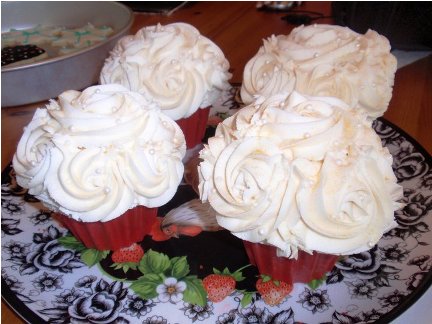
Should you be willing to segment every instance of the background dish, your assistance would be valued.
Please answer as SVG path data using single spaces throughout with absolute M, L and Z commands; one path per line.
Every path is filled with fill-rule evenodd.
M 2 32 L 8 31 L 13 28 L 18 29 L 24 29 L 34 27 L 38 25 L 77 28 L 90 23 L 96 26 L 107 25 L 114 29 L 114 33 L 104 41 L 73 53 L 15 67 L 2 67 L 1 71 L 2 93 L 2 106 L 14 106 L 32 103 L 57 97 L 61 92 L 71 89 L 80 90 L 98 81 L 99 74 L 105 59 L 120 37 L 128 34 L 133 22 L 133 13 L 128 7 L 116 2 L 82 2 L 78 4 L 74 2 L 15 2 L 1 2 Z
M 394 157 L 394 170 L 404 189 L 407 206 L 395 215 L 400 226 L 389 233 L 370 251 L 344 258 L 327 276 L 326 283 L 314 290 L 303 284 L 296 284 L 292 292 L 282 305 L 275 307 L 268 306 L 255 294 L 251 303 L 241 308 L 240 303 L 242 294 L 239 290 L 219 304 L 209 302 L 203 307 L 195 307 L 181 300 L 174 303 L 163 302 L 157 297 L 151 300 L 140 300 L 129 287 L 137 280 L 121 281 L 112 278 L 118 274 L 112 270 L 108 257 L 90 269 L 79 261 L 79 253 L 59 246 L 58 239 L 67 232 L 58 226 L 33 198 L 15 184 L 13 176 L 7 169 L 2 173 L 2 268 L 3 298 L 29 322 L 37 323 L 61 317 L 69 321 L 76 313 L 68 312 L 81 300 L 92 297 L 100 297 L 107 288 L 112 290 L 115 300 L 109 312 L 116 320 L 122 318 L 130 323 L 152 319 L 166 319 L 168 323 L 203 321 L 225 323 L 232 319 L 246 322 L 254 317 L 266 322 L 278 318 L 283 324 L 292 321 L 311 323 L 348 323 L 371 322 L 388 323 L 415 302 L 432 283 L 432 258 L 430 250 L 432 239 L 432 158 L 412 138 L 384 119 L 378 119 L 373 126 Z M 204 232 L 194 237 L 183 236 L 157 243 L 148 237 L 141 243 L 142 247 L 164 253 L 170 258 L 186 255 L 191 273 L 202 279 L 214 267 L 228 266 L 232 272 L 247 263 L 242 244 L 225 231 Z M 162 215 L 174 207 L 196 196 L 189 186 L 183 184 L 173 202 L 161 209 Z M 212 112 L 217 115 L 222 115 L 237 107 L 234 90 L 227 94 Z M 251 267 L 244 271 L 246 279 L 237 289 L 254 290 L 256 270 Z

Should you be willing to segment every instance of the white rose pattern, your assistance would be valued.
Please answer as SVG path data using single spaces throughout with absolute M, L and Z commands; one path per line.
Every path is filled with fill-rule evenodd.
M 105 63 L 100 75 L 100 80 L 102 84 L 116 83 L 147 96 L 151 96 L 159 105 L 163 112 L 175 120 L 190 117 L 197 109 L 209 107 L 220 95 L 222 91 L 230 87 L 228 81 L 232 75 L 228 72 L 229 64 L 220 48 L 210 40 L 199 33 L 197 29 L 191 25 L 184 23 L 173 23 L 164 26 L 158 25 L 145 27 L 138 31 L 135 35 L 123 37 L 118 43 Z
M 392 90 L 397 64 L 395 57 L 390 53 L 390 45 L 387 38 L 369 29 L 363 36 L 345 27 L 321 24 L 297 27 L 288 35 L 272 36 L 264 41 L 263 45 L 252 59 L 247 64 L 244 71 L 241 93 L 242 100 L 247 104 L 251 103 L 256 95 L 265 95 L 276 94 L 280 92 L 290 92 L 294 90 L 306 95 L 336 97 L 346 102 L 349 106 L 365 110 L 370 118 L 380 117 L 387 110 L 392 94 Z
M 347 254 L 367 250 L 374 246 L 383 234 L 395 226 L 394 211 L 402 205 L 396 202 L 402 198 L 402 189 L 396 182 L 392 169 L 392 157 L 382 145 L 365 114 L 351 108 L 337 98 L 319 97 L 305 97 L 293 91 L 289 96 L 281 94 L 257 100 L 220 124 L 200 154 L 202 161 L 199 167 L 200 182 L 199 187 L 201 199 L 209 202 L 217 214 L 218 223 L 238 237 L 247 241 L 269 244 L 277 247 L 279 255 L 296 257 L 298 249 L 334 254 Z
M 158 207 L 170 200 L 175 193 L 183 175 L 183 166 L 182 159 L 185 153 L 185 140 L 182 132 L 175 122 L 161 112 L 157 105 L 119 85 L 102 85 L 88 88 L 82 92 L 74 91 L 67 91 L 61 94 L 58 101 L 53 101 L 45 108 L 38 109 L 19 142 L 13 163 L 18 183 L 43 202 L 52 210 L 61 212 L 76 219 L 86 221 L 108 221 L 119 216 L 129 209 L 139 205 L 150 207 Z

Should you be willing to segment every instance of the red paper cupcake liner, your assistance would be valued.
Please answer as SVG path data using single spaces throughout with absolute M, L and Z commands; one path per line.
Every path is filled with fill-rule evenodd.
M 142 241 L 145 235 L 149 234 L 156 219 L 158 208 L 149 208 L 142 206 L 137 206 L 118 217 L 110 221 L 104 222 L 86 222 L 78 221 L 57 212 L 54 217 L 68 229 L 72 232 L 72 234 L 88 248 L 93 248 L 99 250 L 109 250 L 114 251 L 129 246 L 133 243 Z
M 206 108 L 200 108 L 193 114 L 187 118 L 180 119 L 176 121 L 182 130 L 185 136 L 187 149 L 190 149 L 201 143 L 204 136 L 207 125 L 208 118 L 210 110 L 210 106 Z
M 313 280 L 322 278 L 325 273 L 331 271 L 338 259 L 338 256 L 315 252 L 313 254 L 309 254 L 303 251 L 299 251 L 297 259 L 291 259 L 283 257 L 278 257 L 276 253 L 277 249 L 273 246 L 245 241 L 243 241 L 247 254 L 251 263 L 257 267 L 260 274 L 265 274 L 270 276 L 274 279 L 283 281 L 291 284 L 299 282 L 303 283 L 307 283 Z

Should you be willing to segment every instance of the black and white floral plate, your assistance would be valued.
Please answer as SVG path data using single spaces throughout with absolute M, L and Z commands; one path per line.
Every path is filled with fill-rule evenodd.
M 430 155 L 404 132 L 384 119 L 378 119 L 374 124 L 375 129 L 394 157 L 394 170 L 404 189 L 406 207 L 395 214 L 399 226 L 385 235 L 372 250 L 341 259 L 318 287 L 298 283 L 280 305 L 269 306 L 255 288 L 258 273 L 254 267 L 247 267 L 241 272 L 245 279 L 237 284 L 236 290 L 221 302 L 210 302 L 202 285 L 202 279 L 212 273 L 214 268 L 234 271 L 248 264 L 242 243 L 225 231 L 204 231 L 197 235 L 182 235 L 162 241 L 155 241 L 149 236 L 139 245 L 146 251 L 140 262 L 124 267 L 113 265 L 110 250 L 99 254 L 80 248 L 66 230 L 58 224 L 41 204 L 16 184 L 12 168 L 8 168 L 2 172 L 1 264 L 2 284 L 2 298 L 24 319 L 30 323 L 254 323 L 388 323 L 409 307 L 428 289 L 432 281 L 432 258 L 430 245 L 432 241 L 432 160 Z M 162 216 L 170 209 L 194 198 L 195 194 L 188 185 L 181 185 L 173 202 L 159 210 Z M 232 92 L 222 99 L 212 113 L 223 118 L 227 111 L 237 108 Z

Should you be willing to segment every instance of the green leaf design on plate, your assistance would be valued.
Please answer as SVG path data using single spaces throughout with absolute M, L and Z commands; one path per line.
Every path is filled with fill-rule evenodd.
M 238 282 L 244 280 L 245 278 L 242 273 L 242 269 L 243 270 L 251 265 L 249 264 L 248 264 L 244 266 L 231 273 L 229 269 L 226 266 L 222 272 L 219 270 L 215 268 L 213 268 L 213 272 L 216 274 L 219 274 L 229 276 L 233 278 L 234 280 Z
M 156 274 L 162 274 L 171 268 L 171 263 L 169 258 L 166 254 L 156 252 L 150 249 L 146 252 L 144 256 L 141 260 L 138 269 L 144 274 L 149 274 L 151 273 Z
M 145 299 L 149 300 L 154 298 L 158 296 L 157 292 L 156 291 L 157 286 L 163 283 L 162 279 L 159 275 L 155 274 L 146 274 L 135 281 L 131 284 L 130 288 L 138 295 L 142 298 Z
M 326 281 L 326 274 L 322 277 L 318 279 L 314 279 L 310 281 L 307 285 L 313 290 L 315 290 L 316 289 Z
M 245 291 L 243 294 L 243 298 L 241 300 L 241 307 L 243 308 L 250 304 L 251 304 L 252 300 L 255 295 L 255 292 L 249 292 Z
M 69 249 L 75 250 L 79 252 L 83 251 L 83 250 L 87 249 L 83 244 L 83 243 L 76 239 L 74 236 L 70 235 L 65 235 L 65 236 L 58 238 L 58 242 L 65 247 Z
M 88 267 L 92 267 L 94 265 L 98 263 L 103 259 L 109 254 L 109 250 L 102 251 L 94 249 L 85 249 L 85 250 L 81 252 L 81 259 Z
M 186 288 L 183 294 L 183 300 L 194 305 L 205 306 L 207 299 L 207 295 L 202 283 L 202 280 L 197 278 L 196 276 L 188 276 L 190 269 L 186 256 L 169 258 L 167 255 L 149 249 L 139 263 L 138 269 L 145 275 L 141 277 L 130 286 L 131 289 L 142 298 L 147 299 L 151 299 L 157 297 L 156 289 L 158 285 L 163 284 L 165 278 L 170 277 L 176 278 L 179 281 L 184 281 L 186 284 Z
M 187 287 L 183 294 L 183 300 L 191 304 L 198 305 L 203 307 L 206 305 L 207 299 L 207 294 L 203 286 L 202 281 L 203 280 L 199 279 L 195 276 L 189 276 L 182 279 L 182 281 L 186 282 Z
M 113 268 L 116 270 L 122 269 L 122 270 L 125 274 L 129 269 L 136 270 L 137 270 L 138 266 L 138 264 L 133 262 L 126 262 L 124 263 L 113 263 L 113 264 L 109 266 Z
M 176 257 L 172 259 L 171 260 L 171 276 L 176 278 L 179 279 L 184 277 L 188 274 L 190 270 L 189 266 L 187 262 L 186 256 L 182 256 L 184 257 Z

